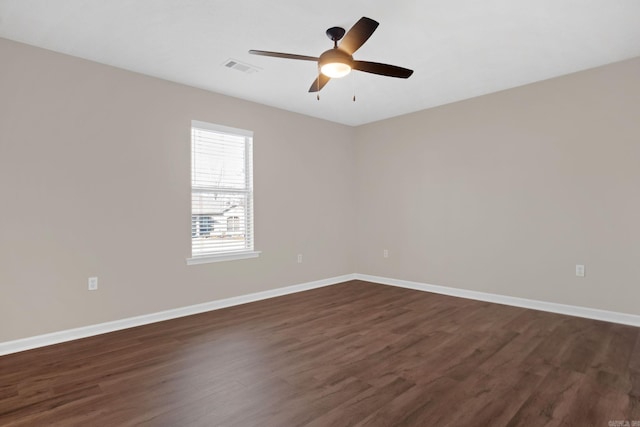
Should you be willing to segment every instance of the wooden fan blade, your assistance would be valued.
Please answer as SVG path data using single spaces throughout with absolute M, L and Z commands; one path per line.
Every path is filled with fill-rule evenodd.
M 376 21 L 366 17 L 362 17 L 346 34 L 342 40 L 339 46 L 340 49 L 352 55 L 356 51 L 366 42 L 377 28 L 379 23 Z
M 280 58 L 300 60 L 315 61 L 317 62 L 319 59 L 318 57 L 314 57 L 302 55 L 293 54 L 277 52 L 266 51 L 258 50 L 249 50 L 250 55 L 251 54 L 265 56 L 276 57 Z
M 323 74 L 319 74 L 318 78 L 313 82 L 309 89 L 310 94 L 311 93 L 320 91 L 328 82 L 331 79 Z
M 413 71 L 409 69 L 392 65 L 373 62 L 365 61 L 353 61 L 353 69 L 361 71 L 385 76 L 401 78 L 407 78 L 412 75 Z

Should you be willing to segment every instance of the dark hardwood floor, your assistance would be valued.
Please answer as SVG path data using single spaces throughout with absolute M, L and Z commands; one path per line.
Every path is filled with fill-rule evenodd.
M 497 426 L 609 426 L 624 421 L 640 423 L 640 329 L 626 326 L 355 281 L 338 285 L 0 357 L 0 426 L 62 425 L 97 426 L 143 425 L 156 426 Z

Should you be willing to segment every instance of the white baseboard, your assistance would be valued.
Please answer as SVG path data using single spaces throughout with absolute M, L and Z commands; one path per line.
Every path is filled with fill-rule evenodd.
M 87 337 L 143 325 L 201 313 L 285 295 L 312 289 L 333 285 L 355 279 L 354 273 L 341 276 L 260 292 L 174 309 L 98 324 L 5 342 L 0 343 L 0 356 Z
M 636 315 L 521 298 L 422 283 L 356 273 L 311 282 L 199 304 L 93 325 L 0 343 L 0 356 L 110 332 L 229 307 L 341 283 L 352 280 L 359 280 L 464 298 L 562 314 L 640 327 L 640 316 Z
M 577 306 L 554 303 L 528 299 L 495 294 L 448 287 L 382 277 L 362 274 L 355 274 L 355 279 L 377 283 L 434 293 L 513 306 L 567 315 L 640 327 L 640 316 L 636 315 Z

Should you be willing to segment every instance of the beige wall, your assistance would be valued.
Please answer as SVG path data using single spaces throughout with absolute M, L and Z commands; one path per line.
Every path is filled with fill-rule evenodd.
M 3 199 L 0 214 L 0 342 L 342 275 L 353 272 L 353 132 L 352 128 L 163 81 L 0 39 L 0 193 Z M 184 261 L 190 254 L 190 125 L 192 118 L 254 131 L 256 247 L 263 254 L 257 259 L 189 266 Z M 86 291 L 88 276 L 99 276 L 99 291 Z M 295 262 L 298 252 L 305 256 L 302 265 Z
M 363 126 L 356 131 L 357 179 L 357 225 L 356 270 L 360 273 L 636 314 L 640 314 L 640 95 L 640 58 Z M 586 278 L 575 277 L 575 264 L 586 264 Z M 382 257 L 385 248 L 391 252 L 388 260 Z
M 0 342 L 356 272 L 568 304 L 639 314 L 640 219 L 640 58 L 629 61 L 364 126 L 355 129 L 93 63 L 0 39 L 0 195 Z M 189 128 L 191 119 L 254 130 L 256 247 L 264 253 L 257 259 L 191 266 L 184 261 L 190 255 Z M 87 292 L 87 277 L 98 275 L 100 291 Z M 575 278 L 576 263 L 586 264 L 587 277 Z M 304 264 L 296 264 L 296 254 L 304 254 Z M 391 251 L 388 260 L 382 257 L 383 248 Z

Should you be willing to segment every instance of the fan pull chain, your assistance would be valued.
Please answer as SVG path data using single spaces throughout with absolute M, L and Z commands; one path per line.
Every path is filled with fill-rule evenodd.
M 353 76 L 351 77 L 352 81 L 353 95 L 352 101 L 355 102 L 356 102 L 356 81 L 355 76 Z
M 319 64 L 318 65 L 318 77 L 316 81 L 317 83 L 317 101 L 321 100 L 320 99 L 320 93 L 319 95 L 320 89 L 320 74 L 321 72 Z

